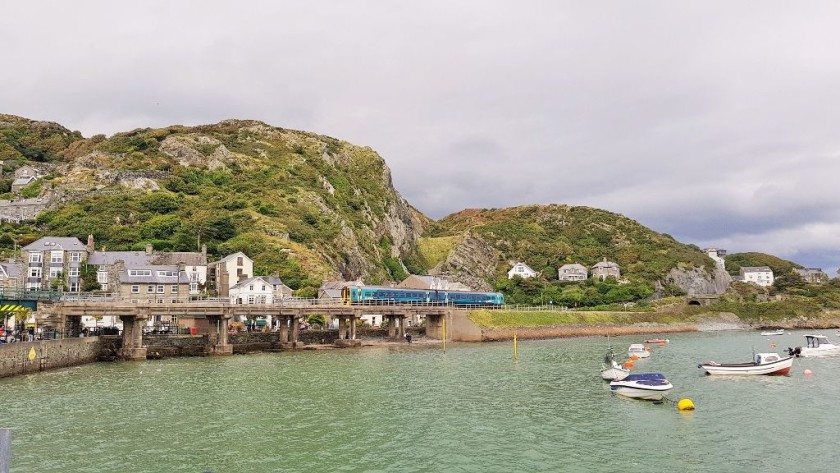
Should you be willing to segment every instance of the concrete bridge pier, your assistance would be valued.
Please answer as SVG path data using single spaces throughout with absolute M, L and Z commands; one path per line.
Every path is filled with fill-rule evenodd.
M 299 340 L 300 324 L 300 319 L 302 316 L 302 311 L 298 310 L 291 314 L 280 314 L 276 316 L 279 325 L 278 336 L 278 344 L 283 348 L 295 348 Z
M 120 359 L 128 360 L 145 360 L 147 355 L 147 348 L 142 345 L 142 328 L 148 319 L 148 311 L 139 311 L 137 316 L 132 315 L 128 316 L 124 315 L 119 316 L 123 326 L 122 347 L 119 352 Z M 74 317 L 69 318 L 79 320 L 81 318 Z
M 439 340 L 443 338 L 443 322 L 445 315 L 444 311 L 440 313 L 428 313 L 425 318 L 426 332 L 426 337 Z
M 395 340 L 397 330 L 396 321 L 396 317 L 392 314 L 387 314 L 388 328 L 388 337 Z
M 211 327 L 211 331 L 209 339 L 210 345 L 210 351 L 212 355 L 233 355 L 233 347 L 229 342 L 228 332 L 229 328 L 230 314 L 226 313 L 220 315 L 206 315 Z
M 356 320 L 361 318 L 361 310 L 358 309 L 349 314 L 338 314 L 339 326 L 339 338 L 335 341 L 335 345 L 341 347 L 357 347 L 361 346 L 361 341 L 356 338 L 357 337 Z

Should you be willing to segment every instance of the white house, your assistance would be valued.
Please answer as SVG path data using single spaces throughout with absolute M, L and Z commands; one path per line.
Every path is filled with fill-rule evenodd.
M 515 276 L 518 276 L 524 279 L 524 278 L 537 277 L 537 272 L 535 271 L 526 264 L 522 262 L 517 262 L 508 273 L 508 278 L 511 279 Z
M 753 283 L 763 287 L 771 286 L 774 281 L 774 276 L 772 271 L 769 267 L 763 266 L 765 267 L 742 267 L 740 270 L 740 274 L 741 278 L 744 282 Z
M 229 289 L 230 304 L 274 304 L 274 286 L 262 277 L 257 276 L 242 280 Z
M 605 280 L 609 277 L 613 277 L 617 280 L 620 279 L 620 268 L 617 263 L 608 261 L 605 257 L 603 261 L 599 262 L 592 266 L 592 278 L 595 279 Z
M 588 279 L 588 271 L 586 267 L 577 263 L 565 264 L 558 269 L 558 280 L 563 281 L 582 281 Z
M 716 263 L 716 265 L 721 269 L 725 269 L 725 260 L 721 257 L 726 255 L 726 250 L 717 249 L 715 248 L 708 248 L 703 251 Z
M 231 288 L 241 281 L 253 277 L 253 262 L 248 256 L 241 252 L 236 252 L 217 261 L 208 264 L 208 277 L 220 297 L 227 297 Z

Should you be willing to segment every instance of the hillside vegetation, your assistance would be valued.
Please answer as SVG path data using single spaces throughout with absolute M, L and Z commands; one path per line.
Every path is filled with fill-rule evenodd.
M 205 243 L 213 258 L 241 250 L 255 260 L 258 274 L 278 273 L 293 288 L 305 283 L 315 285 L 322 279 L 345 278 L 379 282 L 401 278 L 406 274 L 404 261 L 416 260 L 416 242 L 426 218 L 410 207 L 393 188 L 388 167 L 374 151 L 325 136 L 277 128 L 253 121 L 226 121 L 215 125 L 136 130 L 107 138 L 101 135 L 85 139 L 60 127 L 8 116 L 1 116 L 0 147 L 10 170 L 30 161 L 48 175 L 36 183 L 40 194 L 55 200 L 51 209 L 41 214 L 33 225 L 7 226 L 10 236 L 0 241 L 8 249 L 14 237 L 21 246 L 43 235 L 75 236 L 85 242 L 88 234 L 94 235 L 97 247 L 112 250 L 140 249 L 150 242 L 157 250 L 196 251 Z

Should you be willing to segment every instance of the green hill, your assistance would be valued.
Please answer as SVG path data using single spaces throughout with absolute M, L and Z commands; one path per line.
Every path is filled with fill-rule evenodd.
M 23 245 L 45 234 L 74 236 L 84 240 L 93 233 L 98 247 L 113 250 L 140 249 L 150 242 L 158 250 L 195 251 L 205 243 L 213 258 L 241 250 L 255 260 L 258 274 L 279 273 L 290 286 L 315 285 L 319 280 L 342 278 L 379 282 L 401 278 L 406 272 L 403 261 L 412 259 L 426 218 L 409 206 L 393 187 L 388 166 L 373 150 L 321 135 L 272 127 L 260 122 L 229 120 L 215 125 L 136 130 L 107 138 L 101 135 L 86 139 L 57 125 L 4 115 L 0 117 L 0 149 L 6 161 L 4 178 L 9 179 L 11 170 L 27 163 L 37 166 L 46 177 L 29 186 L 53 204 L 30 225 L 5 225 L 0 245 L 8 253 L 14 243 Z

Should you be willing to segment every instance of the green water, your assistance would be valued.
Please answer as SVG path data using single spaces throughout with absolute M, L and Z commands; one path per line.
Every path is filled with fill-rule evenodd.
M 597 373 L 608 341 L 605 337 L 520 342 L 520 362 L 512 362 L 512 343 L 448 344 L 447 351 L 420 345 L 354 350 L 263 354 L 210 358 L 189 358 L 127 363 L 103 363 L 0 381 L 0 427 L 14 428 L 12 472 L 144 472 L 425 471 L 486 472 L 531 471 L 786 472 L 839 471 L 840 357 L 796 360 L 790 377 L 721 378 L 704 376 L 696 366 L 699 361 L 747 362 L 752 350 L 767 351 L 770 340 L 783 347 L 803 344 L 803 332 L 770 338 L 747 332 L 670 334 L 671 343 L 636 364 L 636 371 L 664 372 L 675 386 L 670 398 L 691 398 L 698 409 L 681 414 L 674 406 L 614 397 Z M 618 337 L 611 340 L 619 352 L 642 337 Z

